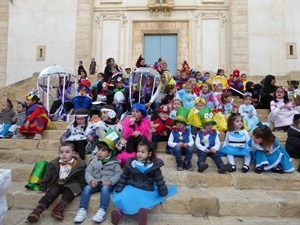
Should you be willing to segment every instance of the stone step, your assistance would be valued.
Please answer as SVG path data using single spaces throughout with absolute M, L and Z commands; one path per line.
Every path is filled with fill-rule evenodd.
M 300 205 L 300 192 L 286 190 L 282 191 L 274 190 L 239 190 L 232 187 L 224 188 L 206 188 L 200 187 L 196 188 L 178 187 L 178 192 L 176 195 L 169 198 L 160 205 L 154 207 L 151 211 L 151 213 L 156 214 L 166 213 L 173 214 L 190 214 L 196 216 L 245 216 L 268 217 L 276 217 L 283 216 L 291 218 L 300 218 L 300 213 L 299 209 Z M 38 201 L 43 195 L 41 194 L 37 194 L 33 191 L 24 189 L 24 182 L 19 183 L 13 183 L 6 195 L 9 208 L 27 209 L 30 211 L 35 207 Z M 92 195 L 89 207 L 89 212 L 95 212 L 99 206 L 99 193 Z M 80 197 L 76 197 L 66 210 L 67 211 L 76 211 L 79 205 Z M 113 208 L 113 204 L 111 201 L 107 212 L 110 212 Z M 50 208 L 51 209 L 57 202 L 57 200 Z
M 194 171 L 176 171 L 175 167 L 162 167 L 162 171 L 165 179 L 168 184 L 170 184 L 191 187 L 234 187 L 238 189 L 262 189 L 285 190 L 300 190 L 300 177 L 298 172 L 294 172 L 290 174 L 277 174 L 270 172 L 266 172 L 259 174 L 254 173 L 253 169 L 246 174 L 242 173 L 239 169 L 234 173 L 222 174 L 218 174 L 216 168 L 208 168 L 204 173 L 198 173 L 196 167 Z M 12 169 L 12 180 L 15 182 L 27 182 L 28 179 L 34 167 L 34 164 L 8 163 L 1 163 L 0 166 L 1 169 Z
M 167 213 L 153 214 L 150 211 L 148 216 L 147 225 L 181 225 L 185 224 L 194 225 L 242 225 L 254 225 L 252 224 L 261 225 L 272 225 L 276 224 L 295 225 L 299 225 L 299 218 L 292 218 L 256 217 L 245 217 L 239 216 L 221 217 L 212 216 L 200 217 L 196 217 L 191 215 L 165 214 Z M 10 209 L 7 213 L 5 220 L 5 225 L 28 225 L 26 218 L 31 211 L 26 209 Z M 74 225 L 73 220 L 77 211 L 68 211 L 64 213 L 65 217 L 62 223 L 51 216 L 51 210 L 46 210 L 40 220 L 35 224 L 48 225 L 62 224 L 67 225 Z M 125 215 L 120 222 L 119 225 L 135 225 L 137 224 L 135 216 L 127 216 Z M 90 212 L 86 220 L 80 224 L 87 225 L 95 225 L 95 222 L 92 221 L 92 217 L 94 212 Z M 111 225 L 110 219 L 110 215 L 108 212 L 106 220 L 101 223 L 101 225 Z

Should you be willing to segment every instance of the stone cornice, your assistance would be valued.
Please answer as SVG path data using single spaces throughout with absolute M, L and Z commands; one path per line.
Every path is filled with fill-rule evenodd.
M 174 6 L 174 8 L 172 8 L 172 11 L 191 10 L 206 10 L 210 11 L 215 10 L 229 10 L 229 6 L 227 5 L 218 6 L 220 5 L 214 5 L 216 6 Z M 136 6 L 122 7 L 123 6 L 117 7 L 110 7 L 106 6 L 108 7 L 95 7 L 94 10 L 95 12 L 108 11 L 150 11 L 150 9 L 146 6 L 140 6 L 134 7 Z

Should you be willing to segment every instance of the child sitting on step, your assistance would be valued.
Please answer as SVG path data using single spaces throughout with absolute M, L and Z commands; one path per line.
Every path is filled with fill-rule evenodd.
M 292 159 L 293 158 L 300 159 L 300 114 L 295 114 L 293 120 L 293 124 L 291 125 L 287 131 L 288 138 L 287 138 L 285 147 L 286 149 L 286 150 Z M 296 171 L 300 172 L 300 164 L 298 170 Z
M 12 124 L 12 120 L 15 115 L 15 113 L 13 109 L 13 105 L 10 99 L 5 100 L 7 101 L 2 102 L 0 116 L 0 138 L 4 138 L 8 133 L 8 131 Z
M 230 171 L 231 169 L 231 164 L 229 163 L 225 165 L 222 160 L 220 155 L 219 155 L 218 151 L 220 147 L 220 141 L 219 136 L 217 131 L 213 129 L 213 126 L 217 124 L 213 119 L 213 114 L 209 108 L 203 108 L 199 112 L 203 129 L 198 132 L 196 138 L 195 143 L 198 150 L 198 163 L 197 161 L 198 168 L 198 172 L 202 172 L 208 168 L 210 166 L 206 163 L 205 163 L 207 156 L 211 157 L 214 161 L 217 167 L 220 174 L 223 174 Z
M 100 202 L 100 206 L 94 217 L 91 219 L 95 222 L 100 223 L 105 220 L 106 216 L 106 211 L 109 204 L 110 198 L 110 194 L 112 190 L 114 185 L 118 182 L 121 176 L 122 172 L 119 162 L 115 157 L 116 152 L 114 147 L 118 141 L 120 136 L 118 131 L 110 129 L 102 140 L 97 142 L 96 143 L 98 150 L 97 154 L 93 157 L 86 169 L 85 174 L 85 180 L 87 184 L 84 188 L 82 193 L 80 202 L 79 209 L 74 219 L 74 223 L 80 223 L 84 221 L 87 217 L 87 211 L 91 195 L 97 192 L 101 192 Z
M 64 216 L 63 212 L 65 207 L 70 203 L 71 203 L 74 198 L 80 194 L 85 184 L 84 175 L 85 169 L 85 165 L 82 161 L 75 157 L 75 149 L 73 143 L 63 143 L 59 148 L 59 157 L 53 160 L 48 164 L 45 174 L 41 183 L 40 188 L 38 194 L 45 193 L 45 194 L 39 201 L 35 209 L 28 215 L 27 220 L 32 223 L 37 222 L 39 218 L 43 211 L 49 207 L 60 194 L 62 194 L 61 199 L 58 204 L 54 207 L 52 211 L 52 215 L 56 218 L 62 220 Z
M 255 162 L 256 166 L 254 172 L 260 174 L 264 170 L 271 170 L 275 173 L 289 173 L 295 170 L 291 162 L 291 158 L 285 150 L 280 144 L 279 142 L 273 134 L 271 130 L 268 126 L 264 125 L 260 122 L 257 128 L 253 131 L 252 135 L 252 139 L 248 141 L 248 147 L 254 152 L 255 158 Z
M 9 138 L 13 137 L 13 136 L 18 134 L 20 126 L 22 125 L 26 118 L 26 112 L 27 106 L 25 101 L 17 101 L 17 111 L 16 115 L 12 118 L 12 120 L 14 124 L 10 127 L 8 131 L 8 135 L 5 137 Z

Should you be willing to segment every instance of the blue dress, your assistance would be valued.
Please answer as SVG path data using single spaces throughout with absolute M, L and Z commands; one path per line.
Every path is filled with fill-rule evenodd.
M 112 196 L 112 200 L 116 208 L 121 209 L 124 214 L 133 215 L 137 213 L 140 208 L 150 209 L 154 207 L 156 205 L 166 200 L 166 197 L 163 197 L 158 194 L 157 187 L 155 184 L 154 191 L 146 191 L 135 187 L 131 185 L 126 185 L 123 190 L 119 193 L 114 192 Z M 168 194 L 167 197 L 174 196 L 177 192 L 177 186 L 167 186 L 168 190 Z M 139 170 L 142 174 L 148 169 L 151 167 L 146 167 L 142 165 L 135 164 L 135 168 Z
M 248 128 L 249 131 L 251 132 L 256 128 L 259 121 L 256 110 L 253 105 L 249 105 L 241 104 L 239 108 L 239 112 L 243 118 L 243 122 L 245 123 Z M 252 116 L 251 118 L 249 115 L 250 113 Z
M 241 131 L 228 131 L 226 134 L 223 146 L 223 148 L 218 151 L 222 156 L 230 155 L 237 156 L 249 156 L 251 153 L 250 149 L 246 146 L 247 141 L 250 139 L 248 132 L 244 130 L 239 130 Z
M 295 169 L 291 163 L 291 159 L 287 152 L 285 150 L 276 139 L 274 143 L 271 147 L 267 148 L 269 149 L 264 149 L 261 145 L 257 144 L 251 139 L 252 140 L 249 140 L 247 144 L 252 151 L 254 151 L 256 167 L 262 166 L 264 170 L 268 170 L 277 167 L 275 166 L 280 166 L 283 170 L 285 172 L 291 172 Z M 266 155 L 265 151 L 268 151 L 269 153 L 270 154 Z

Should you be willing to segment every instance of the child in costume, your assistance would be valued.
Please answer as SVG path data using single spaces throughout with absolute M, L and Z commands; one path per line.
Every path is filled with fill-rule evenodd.
M 226 78 L 225 73 L 223 69 L 218 69 L 216 76 L 213 79 L 213 83 L 217 82 L 218 83 L 222 83 L 223 89 L 227 89 L 228 87 L 227 76 Z
M 151 124 L 150 119 L 147 118 L 147 114 L 145 105 L 138 103 L 132 105 L 131 112 L 131 117 L 126 118 L 123 122 L 123 126 L 122 135 L 127 141 L 127 151 L 134 152 L 136 152 L 137 146 L 138 143 L 144 138 L 150 139 L 151 128 Z
M 197 82 L 195 78 L 190 78 L 188 82 L 191 86 L 194 94 L 196 94 L 198 97 L 200 94 L 200 89 L 197 84 Z
M 300 114 L 295 114 L 293 119 L 293 123 L 289 128 L 287 131 L 288 138 L 287 136 L 287 138 L 285 147 L 287 152 L 291 158 L 294 158 L 299 159 L 300 157 Z M 298 170 L 296 171 L 300 172 L 300 164 Z
M 153 122 L 152 127 L 154 128 L 154 132 L 152 134 L 152 142 L 156 144 L 159 142 L 164 141 L 168 141 L 168 138 L 170 134 L 171 130 L 173 126 L 172 120 L 169 116 L 171 110 L 169 106 L 167 105 L 162 105 L 159 107 L 158 114 L 159 118 L 158 118 Z M 166 145 L 166 153 L 169 153 L 168 147 Z
M 203 129 L 198 132 L 196 138 L 195 143 L 198 150 L 198 159 L 197 163 L 198 167 L 198 172 L 202 172 L 210 166 L 205 162 L 208 156 L 213 159 L 218 169 L 218 172 L 221 174 L 231 171 L 232 167 L 230 163 L 224 164 L 218 151 L 220 146 L 219 132 L 213 129 L 213 126 L 217 124 L 213 119 L 213 114 L 209 108 L 202 108 L 199 112 Z
M 178 110 L 177 115 L 174 120 L 174 123 L 176 127 L 171 131 L 168 141 L 168 145 L 171 153 L 173 153 L 176 159 L 177 167 L 177 171 L 182 171 L 183 168 L 192 171 L 193 169 L 191 162 L 193 152 L 193 148 L 194 142 L 191 132 L 187 129 L 186 128 L 187 119 L 189 112 L 189 110 L 181 106 Z M 186 159 L 182 160 L 182 155 L 184 155 L 185 153 L 185 158 Z
M 177 90 L 181 90 L 181 89 L 185 88 L 185 86 L 188 82 L 188 76 L 186 72 L 181 72 L 181 74 L 177 82 L 176 81 L 176 86 Z
M 156 89 L 154 82 L 154 77 L 152 76 L 147 76 L 145 85 L 144 86 L 142 90 L 142 100 L 141 102 L 145 103 L 149 102 L 151 98 L 153 93 L 155 93 Z M 154 105 L 151 105 L 152 109 L 154 109 Z
M 242 173 L 247 173 L 249 170 L 249 166 L 251 158 L 251 153 L 249 149 L 246 145 L 246 144 L 250 139 L 249 135 L 247 131 L 243 129 L 243 123 L 242 118 L 240 114 L 231 114 L 228 118 L 227 122 L 228 126 L 228 128 L 223 145 L 222 149 L 218 151 L 222 155 L 227 155 L 228 161 L 232 166 L 232 168 L 230 172 L 234 172 L 236 171 L 236 167 L 234 159 L 234 156 L 243 156 L 244 158 L 244 164 L 241 169 Z
M 7 101 L 2 102 L 0 116 L 0 138 L 3 138 L 8 135 L 8 131 L 11 126 L 13 122 L 12 120 L 15 115 L 15 113 L 13 109 L 13 105 L 10 99 L 5 100 Z
M 243 97 L 244 104 L 240 105 L 239 107 L 239 111 L 238 111 L 241 115 L 243 119 L 243 121 L 245 125 L 248 129 L 248 131 L 252 132 L 256 127 L 259 121 L 256 110 L 252 104 L 252 94 L 247 92 L 246 92 Z
M 125 74 L 124 72 L 123 76 L 128 84 L 129 80 L 129 79 L 131 75 L 131 69 L 132 68 L 129 67 L 125 68 Z
M 50 120 L 49 115 L 48 117 L 48 112 L 43 105 L 39 102 L 40 98 L 33 92 L 31 92 L 26 98 L 27 109 L 26 112 L 26 119 L 19 129 L 19 133 L 13 137 L 19 139 L 26 139 L 28 134 L 34 134 L 33 140 L 41 140 L 42 138 L 42 131 L 47 128 L 48 123 Z
M 220 111 L 227 117 L 232 113 L 236 113 L 238 110 L 237 106 L 236 106 L 231 102 L 233 101 L 232 94 L 230 91 L 224 91 L 221 96 L 222 103 L 223 104 L 218 106 L 217 110 Z
M 240 71 L 236 69 L 237 70 L 233 70 L 232 77 L 228 79 L 228 86 L 235 89 L 235 90 L 234 90 L 231 89 L 231 93 L 232 92 L 234 96 L 238 96 L 240 95 L 239 93 L 235 91 L 236 89 L 237 91 L 242 92 L 243 92 L 244 88 L 243 82 L 241 81 L 240 76 Z
M 27 220 L 32 223 L 37 222 L 39 218 L 43 211 L 49 207 L 60 194 L 62 194 L 61 199 L 58 204 L 54 207 L 52 211 L 52 215 L 56 218 L 62 220 L 64 217 L 63 211 L 68 204 L 71 203 L 74 198 L 80 194 L 85 184 L 84 176 L 85 168 L 85 164 L 81 161 L 75 157 L 74 145 L 70 143 L 65 143 L 60 146 L 59 151 L 59 157 L 53 160 L 48 164 L 45 174 L 41 183 L 40 188 L 38 193 L 46 193 L 39 201 L 35 209 L 28 215 Z
M 84 108 L 88 110 L 90 109 L 91 103 L 91 92 L 90 88 L 91 84 L 89 80 L 83 78 L 79 84 L 77 92 L 79 94 L 72 99 L 72 103 L 74 106 L 74 110 L 76 110 L 80 108 Z
M 199 113 L 199 109 L 200 110 L 205 107 L 206 103 L 204 98 L 200 97 L 199 97 L 195 99 L 194 103 L 195 107 L 190 110 L 187 120 L 188 122 L 191 126 L 191 132 L 194 137 L 196 137 L 197 132 L 201 129 L 202 126 L 200 117 Z
M 182 64 L 181 74 L 182 73 L 186 73 L 187 76 L 190 76 L 190 68 L 188 63 L 185 59 Z
M 214 109 L 215 106 L 214 103 L 212 88 L 210 84 L 204 83 L 201 88 L 200 95 L 200 97 L 204 98 L 206 103 L 206 107 L 209 107 L 210 109 Z
M 116 152 L 114 148 L 120 136 L 118 131 L 110 129 L 102 140 L 97 142 L 98 152 L 91 160 L 85 171 L 85 180 L 87 184 L 82 191 L 79 209 L 74 219 L 74 222 L 79 223 L 83 222 L 87 217 L 87 211 L 91 195 L 97 192 L 101 192 L 100 203 L 99 209 L 96 213 L 92 219 L 95 222 L 100 223 L 105 220 L 106 216 L 106 211 L 109 204 L 110 198 L 110 194 L 112 190 L 114 185 L 118 182 L 121 176 L 122 172 L 119 162 L 115 157 Z
M 214 86 L 215 92 L 213 94 L 214 105 L 217 109 L 218 108 L 223 104 L 221 98 L 223 91 L 223 87 L 222 83 L 215 83 Z
M 176 192 L 176 187 L 167 187 L 164 180 L 161 169 L 160 169 L 164 164 L 162 160 L 156 157 L 155 148 L 148 140 L 144 139 L 138 144 L 137 151 L 137 156 L 127 161 L 123 169 L 123 173 L 120 180 L 117 185 L 114 193 L 112 199 L 116 208 L 111 213 L 111 222 L 115 225 L 119 224 L 123 213 L 125 214 L 132 215 L 137 214 L 137 221 L 139 225 L 147 225 L 147 210 L 164 201 L 168 195 L 168 197 L 174 195 Z
M 190 84 L 186 84 L 185 87 L 185 89 L 180 89 L 182 90 L 177 91 L 176 96 L 176 98 L 178 98 L 182 100 L 183 104 L 184 107 L 188 109 L 192 109 L 194 106 L 194 101 L 198 96 L 194 93 L 193 92 L 192 86 Z
M 24 122 L 26 118 L 26 112 L 27 106 L 25 101 L 19 102 L 21 101 L 17 101 L 17 111 L 16 115 L 12 118 L 12 122 L 15 123 L 9 128 L 8 132 L 7 137 L 10 138 L 19 133 L 19 129 L 20 127 Z
M 260 122 L 257 127 L 252 133 L 252 139 L 248 141 L 248 147 L 254 152 L 255 158 L 255 162 L 256 166 L 254 172 L 260 174 L 264 170 L 271 170 L 276 173 L 285 173 L 283 172 L 289 173 L 295 170 L 291 162 L 291 158 L 281 145 L 273 134 L 271 130 L 268 126 L 264 125 Z
M 161 105 L 169 105 L 170 107 L 172 106 L 172 102 L 174 98 L 177 91 L 177 90 L 175 86 L 176 85 L 167 85 L 165 89 L 165 96 L 162 98 Z
M 117 151 L 117 153 L 116 158 L 120 161 L 120 165 L 122 169 L 123 168 L 126 162 L 129 158 L 134 158 L 136 155 L 136 151 L 133 151 L 127 150 L 127 140 L 125 138 L 121 137 L 117 143 L 115 147 Z
M 243 90 L 246 90 L 246 83 L 248 82 L 247 77 L 245 73 L 241 74 L 241 77 L 240 78 L 243 83 Z
M 275 89 L 275 93 L 274 100 L 270 102 L 271 111 L 268 117 L 268 122 L 273 123 L 274 125 L 275 131 L 280 132 L 286 132 L 292 122 L 294 114 L 297 114 L 298 112 L 293 110 L 293 106 L 291 101 L 289 101 L 287 93 L 284 87 L 278 87 Z
M 79 155 L 80 159 L 85 160 L 85 148 L 88 142 L 88 141 L 92 142 L 96 140 L 96 134 L 94 130 L 92 128 L 92 124 L 93 123 L 89 122 L 89 118 L 88 111 L 85 109 L 79 109 L 74 112 L 75 117 L 74 121 L 68 126 L 66 132 L 62 135 L 60 139 L 61 143 L 67 142 L 71 142 L 73 143 L 75 147 L 75 151 L 79 153 Z
M 171 110 L 170 115 L 169 117 L 174 120 L 177 115 L 177 110 L 181 107 L 183 106 L 182 101 L 178 98 L 175 97 L 173 100 L 172 105 L 172 112 Z

